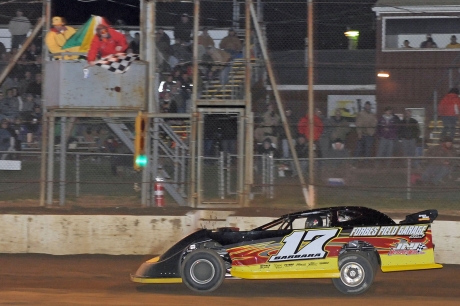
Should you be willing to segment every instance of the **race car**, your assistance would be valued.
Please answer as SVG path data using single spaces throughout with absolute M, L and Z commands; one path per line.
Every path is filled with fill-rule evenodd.
M 209 292 L 218 288 L 226 277 L 247 279 L 329 278 L 341 293 L 358 295 L 369 289 L 378 270 L 386 272 L 443 268 L 434 262 L 434 245 L 432 239 L 431 224 L 438 216 L 437 210 L 428 210 L 409 215 L 398 224 L 387 215 L 376 210 L 364 207 L 342 206 L 308 210 L 284 215 L 273 221 L 249 231 L 240 231 L 236 228 L 225 227 L 214 230 L 202 229 L 191 234 L 179 241 L 163 254 L 144 262 L 131 277 L 132 281 L 138 283 L 183 283 L 195 292 Z

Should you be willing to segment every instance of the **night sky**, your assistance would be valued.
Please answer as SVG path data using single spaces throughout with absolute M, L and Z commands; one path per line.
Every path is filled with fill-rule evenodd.
M 347 40 L 343 34 L 346 30 L 347 26 L 360 31 L 359 49 L 375 49 L 375 15 L 371 9 L 376 0 L 316 0 L 315 5 L 315 37 L 316 49 L 347 49 Z M 271 50 L 282 50 L 303 49 L 307 28 L 307 23 L 306 19 L 307 13 L 306 1 L 290 0 L 265 1 L 264 2 L 264 20 L 267 26 L 268 43 Z M 100 0 L 89 2 L 83 2 L 76 0 L 52 0 L 52 14 L 66 17 L 69 24 L 82 24 L 89 18 L 91 14 L 105 16 L 113 25 L 117 20 L 121 20 L 128 25 L 139 25 L 139 0 Z M 201 18 L 200 25 L 212 27 L 232 27 L 232 1 L 201 1 Z M 162 26 L 172 26 L 179 20 L 179 15 L 185 12 L 192 14 L 193 10 L 193 3 L 171 2 L 157 3 L 157 25 Z M 244 10 L 244 5 L 240 5 L 241 9 Z M 244 20 L 240 20 L 242 25 Z

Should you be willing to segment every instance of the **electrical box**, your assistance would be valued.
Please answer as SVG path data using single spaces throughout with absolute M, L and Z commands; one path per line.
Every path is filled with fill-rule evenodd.
M 46 70 L 45 77 L 44 97 L 46 107 L 50 109 L 97 109 L 108 110 L 112 109 L 123 110 L 144 110 L 146 105 L 147 93 L 147 83 L 148 63 L 144 61 L 136 61 L 132 62 L 127 71 L 121 74 L 113 72 L 98 66 L 89 66 L 86 60 L 57 60 L 55 61 L 47 61 L 45 65 Z

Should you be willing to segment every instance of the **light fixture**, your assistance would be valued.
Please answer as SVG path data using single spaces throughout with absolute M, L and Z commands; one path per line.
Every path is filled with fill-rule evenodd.
M 344 33 L 346 37 L 351 38 L 355 38 L 359 37 L 359 31 L 353 30 L 349 30 Z
M 378 72 L 377 76 L 381 78 L 387 78 L 391 75 L 389 73 L 384 71 L 379 71 L 381 72 Z

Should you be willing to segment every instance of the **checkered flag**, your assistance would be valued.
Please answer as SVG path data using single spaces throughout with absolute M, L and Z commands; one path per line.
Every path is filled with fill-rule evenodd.
M 422 253 L 422 252 L 426 247 L 424 244 L 420 243 L 417 247 L 416 251 L 418 252 L 416 253 Z
M 129 68 L 130 64 L 134 61 L 139 59 L 139 55 L 131 53 L 128 54 L 124 53 L 118 53 L 116 54 L 112 54 L 105 57 L 96 62 L 95 65 L 99 66 L 112 72 L 117 73 L 125 73 Z

